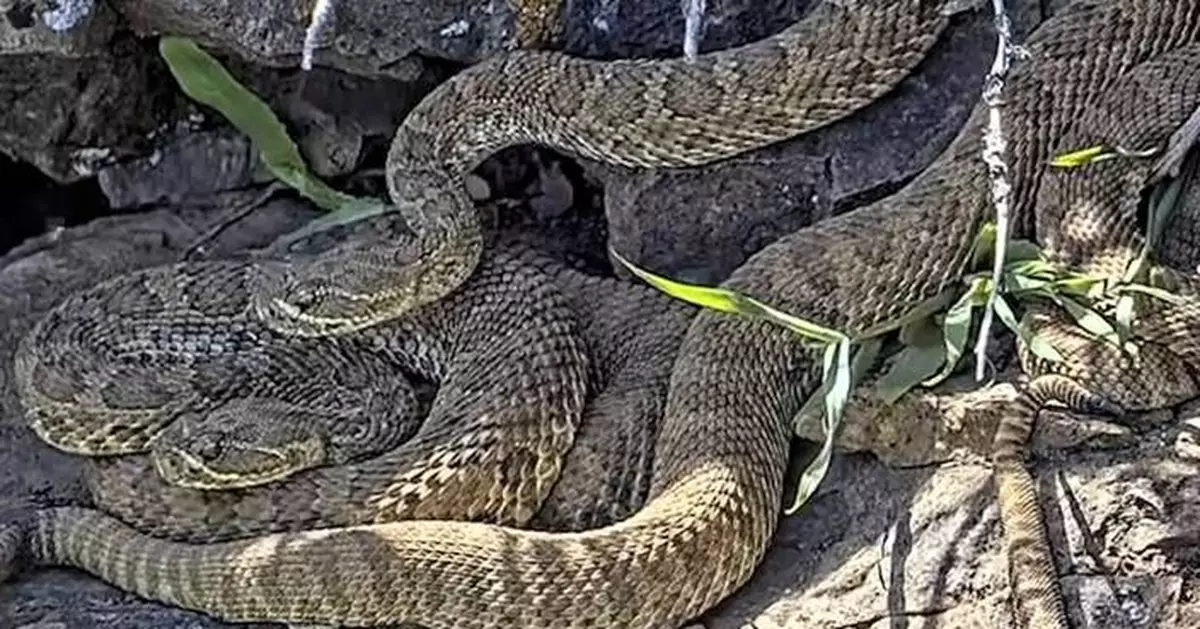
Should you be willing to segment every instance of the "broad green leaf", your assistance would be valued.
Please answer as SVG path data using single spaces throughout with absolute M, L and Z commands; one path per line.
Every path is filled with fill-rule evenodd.
M 258 149 L 261 160 L 274 176 L 324 209 L 337 210 L 355 198 L 333 190 L 310 173 L 296 145 L 288 135 L 285 127 L 262 100 L 232 77 L 220 63 L 189 39 L 180 37 L 161 37 L 159 43 L 159 51 L 184 93 L 194 100 L 217 110 L 237 128 L 248 136 Z
M 1062 273 L 1054 265 L 1039 258 L 1019 261 L 1013 261 L 1006 265 L 1006 272 L 1015 275 L 1032 278 L 1051 280 L 1058 278 Z
M 1042 292 L 1052 290 L 1053 280 L 1035 277 L 1027 275 L 1014 273 L 1006 273 L 1004 277 L 1005 293 Z
M 1029 329 L 1028 320 L 1023 318 L 1019 323 L 1017 333 L 1030 351 L 1036 356 L 1044 360 L 1052 362 L 1061 362 L 1063 358 L 1060 352 L 1053 345 L 1050 341 L 1043 336 Z
M 1056 294 L 1052 299 L 1067 311 L 1079 326 L 1096 338 L 1117 345 L 1119 337 L 1117 331 L 1109 321 L 1096 311 L 1070 298 Z
M 611 251 L 612 255 L 634 274 L 652 286 L 670 296 L 695 305 L 723 312 L 738 314 L 754 314 L 745 312 L 736 293 L 728 289 L 704 287 L 671 280 L 642 269 L 626 259 L 615 251 Z
M 1096 278 L 1080 275 L 1074 275 L 1053 281 L 1050 288 L 1058 292 L 1082 295 L 1091 295 L 1094 288 L 1098 286 L 1103 287 L 1104 280 L 1100 278 Z
M 901 334 L 901 341 L 906 345 L 895 358 L 892 365 L 876 382 L 875 395 L 887 404 L 892 404 L 907 392 L 936 374 L 945 362 L 946 356 L 946 347 L 936 326 L 927 317 L 919 324 L 906 327 Z
M 847 337 L 839 342 L 828 346 L 825 352 L 823 381 L 833 382 L 825 396 L 825 419 L 824 424 L 825 440 L 819 453 L 801 474 L 792 504 L 785 512 L 790 515 L 799 510 L 811 497 L 826 474 L 831 460 L 836 436 L 850 391 L 852 375 L 849 360 L 851 349 L 851 342 Z
M 998 296 L 995 305 L 995 311 L 1005 325 L 1017 335 L 1036 356 L 1048 361 L 1059 362 L 1063 360 L 1061 353 L 1042 337 L 1032 333 L 1024 322 L 1018 322 L 1010 306 L 1004 297 Z
M 1160 288 L 1144 284 L 1131 283 L 1118 286 L 1113 290 L 1119 294 L 1129 292 L 1141 293 L 1175 305 L 1183 304 L 1186 300 L 1181 296 Z
M 974 290 L 969 290 L 954 304 L 946 315 L 942 324 L 945 360 L 941 371 L 932 378 L 923 382 L 923 386 L 932 387 L 949 377 L 955 369 L 967 343 L 975 301 Z
M 938 343 L 925 345 L 905 346 L 898 355 L 892 367 L 876 381 L 876 395 L 887 404 L 893 404 L 907 392 L 917 387 L 936 374 L 946 362 L 946 347 L 939 339 Z
M 1006 326 L 1015 333 L 1018 333 L 1019 326 L 1013 311 L 1007 301 L 1003 296 L 997 296 L 994 305 L 995 312 Z
M 1051 166 L 1062 168 L 1073 168 L 1087 164 L 1115 157 L 1116 153 L 1111 151 L 1109 148 L 1103 145 L 1098 145 L 1057 155 L 1050 162 Z

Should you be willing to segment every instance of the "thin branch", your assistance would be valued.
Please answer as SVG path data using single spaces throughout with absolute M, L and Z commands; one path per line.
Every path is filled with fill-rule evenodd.
M 685 19 L 685 32 L 683 46 L 685 59 L 690 61 L 695 59 L 698 53 L 698 46 L 703 23 L 703 19 L 706 9 L 706 0 L 682 0 Z
M 181 255 L 181 259 L 186 260 L 192 259 L 197 256 L 207 254 L 207 244 L 214 240 L 229 227 L 242 220 L 261 207 L 277 193 L 287 189 L 285 185 L 275 180 L 259 194 L 249 201 L 232 209 L 211 228 L 190 244 Z
M 309 24 L 306 29 L 302 52 L 301 68 L 306 71 L 311 71 L 316 49 L 327 31 L 331 28 L 334 17 L 334 0 L 317 0 L 312 13 Z
M 983 99 L 988 107 L 988 123 L 984 132 L 983 162 L 987 165 L 995 214 L 996 231 L 992 273 L 992 286 L 983 315 L 975 348 L 976 370 L 975 375 L 976 381 L 982 381 L 986 375 L 987 356 L 986 351 L 994 316 L 995 303 L 1001 284 L 1010 228 L 1011 186 L 1005 159 L 1006 145 L 1001 116 L 1002 94 L 1006 76 L 1013 58 L 1022 54 L 1013 44 L 1011 38 L 1011 24 L 1003 0 L 992 0 L 992 4 L 998 41 L 992 66 L 985 80 Z

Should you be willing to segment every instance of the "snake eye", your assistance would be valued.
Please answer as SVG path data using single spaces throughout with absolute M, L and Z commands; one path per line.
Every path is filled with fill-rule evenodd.
M 298 309 L 302 313 L 309 310 L 316 305 L 318 299 L 316 293 L 310 289 L 306 288 L 301 288 L 290 298 L 290 304 Z
M 333 442 L 344 445 L 359 444 L 370 439 L 375 434 L 374 421 L 360 414 L 341 417 L 333 436 Z
M 224 449 L 223 441 L 219 436 L 207 433 L 202 433 L 194 438 L 191 445 L 192 450 L 195 455 L 205 461 L 212 461 L 220 457 Z

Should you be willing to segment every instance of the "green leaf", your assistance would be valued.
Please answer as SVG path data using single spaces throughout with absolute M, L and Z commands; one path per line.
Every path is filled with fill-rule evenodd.
M 1073 275 L 1053 281 L 1050 288 L 1057 292 L 1068 293 L 1080 295 L 1091 295 L 1098 285 L 1102 289 L 1105 282 L 1105 279 L 1079 275 Z
M 1054 284 L 1053 280 L 1045 279 L 1022 274 L 1010 273 L 1006 273 L 1004 277 L 1005 292 L 1010 293 L 1025 293 L 1044 292 L 1052 290 Z
M 285 127 L 262 100 L 232 77 L 220 63 L 189 39 L 180 37 L 162 37 L 159 42 L 159 51 L 184 93 L 194 100 L 217 110 L 237 128 L 248 136 L 257 148 L 262 162 L 276 178 L 295 189 L 323 209 L 336 210 L 353 201 L 354 197 L 339 192 L 329 187 L 310 173 L 296 145 L 288 135 Z
M 823 381 L 832 383 L 824 397 L 825 404 L 824 425 L 825 440 L 819 453 L 801 474 L 791 506 L 784 512 L 789 515 L 799 510 L 812 496 L 827 472 L 832 456 L 834 444 L 851 387 L 852 374 L 849 362 L 851 343 L 847 337 L 839 342 L 828 346 L 825 352 Z
M 951 308 L 946 315 L 942 324 L 945 360 L 941 371 L 932 378 L 923 382 L 923 386 L 932 387 L 949 377 L 954 371 L 967 343 L 973 311 L 976 302 L 975 289 L 967 291 Z
M 835 343 L 850 340 L 848 336 L 840 332 L 783 312 L 769 306 L 752 298 L 739 296 L 742 299 L 758 310 L 761 316 L 777 324 L 787 328 L 803 336 L 826 343 Z
M 1049 165 L 1060 168 L 1074 168 L 1087 164 L 1115 157 L 1116 153 L 1111 151 L 1107 146 L 1101 145 L 1094 146 L 1057 155 L 1051 161 Z
M 1132 335 L 1132 325 L 1135 312 L 1135 300 L 1132 294 L 1127 293 L 1118 297 L 1115 309 L 1115 335 L 1119 344 L 1124 345 L 1125 341 L 1129 340 Z
M 1147 253 L 1157 247 L 1167 226 L 1178 207 L 1185 178 L 1190 181 L 1191 175 L 1186 177 L 1172 178 L 1167 182 L 1160 182 L 1152 192 L 1147 223 L 1145 249 L 1143 253 Z
M 995 221 L 988 221 L 982 224 L 972 244 L 972 268 L 984 267 L 985 266 L 990 267 L 990 263 L 993 253 L 995 240 L 998 230 Z
M 1042 335 L 1036 333 L 1029 329 L 1028 323 L 1028 319 L 1023 319 L 1018 326 L 1017 333 L 1030 351 L 1036 356 L 1044 360 L 1052 362 L 1060 362 L 1064 359 L 1060 352 L 1055 348 L 1051 342 Z
M 882 348 L 882 341 L 877 338 L 870 338 L 858 344 L 854 351 L 851 367 L 852 386 L 857 386 L 875 363 Z M 831 385 L 829 381 L 822 381 L 821 386 L 807 398 L 794 419 L 793 423 L 795 432 L 799 433 L 803 432 L 802 425 L 808 422 L 818 420 L 823 416 L 825 397 Z
M 1052 264 L 1039 258 L 1035 259 L 1017 261 L 1013 261 L 1006 265 L 1005 269 L 1008 273 L 1025 277 L 1050 280 L 1057 278 L 1061 275 L 1059 269 Z
M 1184 298 L 1161 288 L 1143 284 L 1132 283 L 1120 285 L 1113 290 L 1119 294 L 1130 292 L 1134 292 L 1148 295 L 1174 305 L 1180 305 L 1186 301 Z
M 1033 334 L 1024 321 L 1018 322 L 1013 311 L 1004 296 L 998 296 L 995 303 L 995 311 L 1005 325 L 1016 334 L 1024 342 L 1031 352 L 1042 359 L 1054 362 L 1061 362 L 1063 358 L 1060 352 L 1042 336 Z
M 876 382 L 876 396 L 887 404 L 892 404 L 907 392 L 915 388 L 938 372 L 946 361 L 946 348 L 938 329 L 926 318 L 923 325 L 910 326 L 911 331 L 907 336 L 902 333 L 900 338 L 907 344 L 895 358 L 892 365 Z
M 674 298 L 702 307 L 733 314 L 748 314 L 739 302 L 739 295 L 733 291 L 727 289 L 706 287 L 679 282 L 654 274 L 635 265 L 613 250 L 612 255 L 622 264 L 637 276 L 655 288 Z
M 638 267 L 613 250 L 610 250 L 614 257 L 636 275 L 652 286 L 672 297 L 703 307 L 724 312 L 765 319 L 790 330 L 804 337 L 824 343 L 836 343 L 849 338 L 840 332 L 783 312 L 757 300 L 728 289 L 699 286 L 671 280 Z
M 1052 299 L 1067 311 L 1079 326 L 1096 338 L 1118 346 L 1119 335 L 1114 327 L 1104 316 L 1092 309 L 1070 298 L 1056 294 Z

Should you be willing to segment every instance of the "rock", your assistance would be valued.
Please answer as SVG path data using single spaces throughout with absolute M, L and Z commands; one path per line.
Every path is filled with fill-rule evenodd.
M 876 396 L 870 379 L 853 391 L 836 443 L 840 452 L 870 452 L 886 464 L 899 467 L 929 465 L 957 458 L 988 458 L 991 440 L 999 420 L 999 411 L 1017 395 L 1013 383 L 1019 374 L 1010 371 L 1002 374 L 996 384 L 989 387 L 976 383 L 971 375 L 963 374 L 950 379 L 933 389 L 918 389 L 907 392 L 889 406 Z M 809 421 L 797 427 L 797 437 L 822 442 L 825 434 L 817 422 Z
M 49 230 L 64 226 L 75 225 L 104 215 L 109 211 L 103 194 L 94 180 L 85 180 L 65 185 L 58 184 L 30 164 L 11 160 L 0 153 L 0 184 L 5 192 L 3 229 L 0 229 L 0 255 L 28 238 L 42 234 Z
M 569 2 L 563 17 L 563 33 L 560 39 L 561 48 L 571 54 L 592 58 L 677 57 L 682 55 L 685 30 L 685 16 L 680 3 L 672 0 L 654 0 L 639 2 L 613 2 L 609 0 L 578 0 Z M 760 39 L 782 30 L 802 17 L 816 3 L 811 0 L 727 0 L 719 3 L 706 3 L 698 44 L 698 52 L 704 52 L 725 48 Z
M 417 56 L 469 63 L 515 47 L 514 15 L 507 0 L 441 0 L 437 2 L 333 2 L 334 19 L 317 49 L 314 63 L 369 77 L 388 76 L 406 81 L 416 79 L 422 69 Z M 140 34 L 170 33 L 195 38 L 201 45 L 235 53 L 247 61 L 266 66 L 299 68 L 305 32 L 313 2 L 302 0 L 236 0 L 217 2 L 210 0 L 117 0 L 112 2 Z
M 48 17 L 43 4 L 32 0 L 5 0 L 0 3 L 0 150 L 19 160 L 30 162 L 59 182 L 67 183 L 92 176 L 99 167 L 146 150 L 149 134 L 173 117 L 177 95 L 164 67 L 120 27 L 119 18 L 106 3 L 64 2 Z
M 146 157 L 113 165 L 101 170 L 98 177 L 101 188 L 107 197 L 112 208 L 133 208 L 161 203 L 176 204 L 185 199 L 243 188 L 253 183 L 254 167 L 258 159 L 248 138 L 230 129 L 188 134 Z
M 386 146 L 403 115 L 442 76 L 433 71 L 417 81 L 406 83 L 386 78 L 370 79 L 320 67 L 308 73 L 252 66 L 235 60 L 224 60 L 231 74 L 265 101 L 286 126 L 310 168 L 318 177 L 328 179 L 347 175 L 359 167 L 366 147 Z M 242 188 L 270 176 L 259 162 L 257 148 L 217 112 L 191 104 L 192 122 L 158 134 L 156 149 L 148 155 L 106 167 L 99 172 L 99 181 L 113 208 L 125 208 L 162 202 L 175 203 L 186 197 Z
M 909 628 L 960 627 L 987 629 L 1009 627 L 1008 575 L 988 464 L 961 460 L 904 469 L 887 468 L 872 456 L 853 454 L 836 457 L 820 490 L 798 514 L 784 518 L 763 564 L 745 587 L 703 618 L 708 629 L 890 627 L 902 619 Z M 1200 488 L 1200 463 L 1173 460 L 1168 447 L 1154 439 L 1117 451 L 1077 451 L 1068 458 L 1035 463 L 1040 495 L 1074 627 L 1113 629 L 1135 627 L 1189 627 L 1190 613 L 1179 593 L 1195 585 L 1191 572 L 1200 544 L 1193 527 Z M 1055 478 L 1061 473 L 1069 490 L 1055 490 Z

